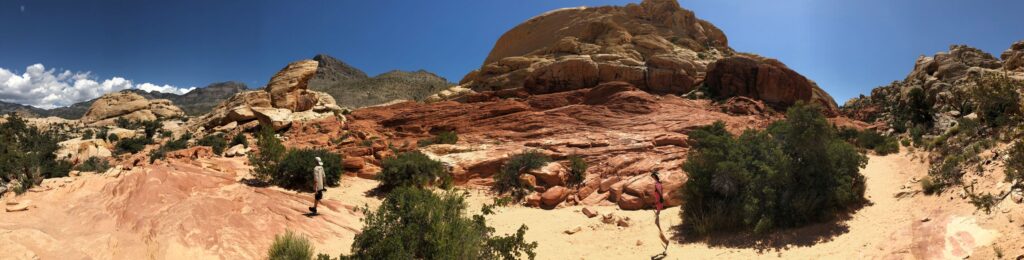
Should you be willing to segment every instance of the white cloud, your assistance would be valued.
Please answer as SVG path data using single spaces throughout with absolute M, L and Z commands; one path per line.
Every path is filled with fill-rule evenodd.
M 195 87 L 181 88 L 169 85 L 158 85 L 150 83 L 133 84 L 130 80 L 120 77 L 115 77 L 99 81 L 91 76 L 89 72 L 74 72 L 68 71 L 58 72 L 53 69 L 47 70 L 43 64 L 34 64 L 25 68 L 25 72 L 19 75 L 12 71 L 4 68 L 0 68 L 0 101 L 17 103 L 42 108 L 48 108 L 61 107 L 96 98 L 107 93 L 128 89 L 138 89 L 150 92 L 154 91 L 168 93 L 183 94 L 196 88 Z

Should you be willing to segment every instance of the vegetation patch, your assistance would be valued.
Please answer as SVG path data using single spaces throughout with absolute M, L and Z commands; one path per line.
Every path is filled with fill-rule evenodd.
M 364 230 L 356 236 L 352 246 L 352 254 L 340 259 L 519 259 L 523 257 L 534 259 L 536 255 L 534 251 L 537 246 L 537 242 L 526 242 L 524 237 L 527 228 L 524 224 L 513 234 L 502 236 L 494 236 L 494 228 L 487 226 L 485 215 L 466 216 L 466 194 L 448 191 L 439 195 L 427 190 L 411 187 L 399 187 L 390 192 L 380 207 L 375 212 L 365 208 Z
M 227 140 L 226 140 L 222 134 L 211 134 L 204 137 L 197 141 L 197 144 L 201 146 L 207 146 L 211 147 L 214 153 L 220 156 L 226 148 L 228 144 Z
M 457 143 L 458 139 L 457 133 L 453 131 L 444 131 L 433 137 L 426 139 L 421 140 L 417 143 L 419 147 L 423 147 L 435 144 L 453 144 Z
M 66 177 L 71 169 L 71 164 L 63 160 L 58 160 L 55 153 L 59 148 L 58 142 L 68 137 L 52 130 L 43 131 L 33 126 L 28 125 L 26 121 L 15 114 L 10 113 L 4 123 L 0 124 L 0 186 L 9 183 L 17 183 L 14 190 L 17 193 L 21 193 L 29 188 L 42 182 L 44 178 Z
M 386 158 L 382 162 L 382 170 L 376 177 L 380 182 L 378 189 L 384 192 L 388 192 L 399 187 L 417 187 L 422 188 L 431 185 L 439 185 L 443 188 L 448 188 L 452 183 L 452 178 L 443 165 L 439 162 L 431 159 L 425 155 L 417 151 L 401 153 L 394 157 Z
M 551 158 L 537 151 L 529 150 L 516 155 L 511 156 L 507 162 L 502 167 L 495 177 L 495 182 L 494 189 L 501 194 L 510 193 L 517 201 L 526 196 L 533 188 L 527 183 L 520 179 L 520 175 L 532 170 L 538 169 L 551 162 Z
M 276 235 L 273 243 L 268 251 L 268 258 L 271 260 L 305 260 L 312 259 L 314 250 L 313 246 L 307 238 L 288 230 L 284 234 Z
M 778 228 L 794 227 L 828 219 L 843 211 L 864 201 L 865 180 L 858 170 L 866 166 L 867 158 L 858 152 L 856 148 L 838 136 L 816 106 L 799 103 L 788 110 L 786 119 L 773 123 L 766 131 L 748 130 L 737 137 L 726 131 L 724 123 L 720 122 L 693 131 L 690 136 L 694 142 L 693 149 L 683 167 L 689 176 L 680 193 L 685 204 L 682 209 L 683 228 L 705 235 L 716 231 L 745 230 L 762 233 Z

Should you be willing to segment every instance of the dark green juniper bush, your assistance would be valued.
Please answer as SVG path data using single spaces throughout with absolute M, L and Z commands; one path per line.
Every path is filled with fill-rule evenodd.
M 850 144 L 838 137 L 817 106 L 799 103 L 788 109 L 786 118 L 771 125 L 766 131 L 748 130 L 737 137 L 726 131 L 724 123 L 720 122 L 693 131 L 690 136 L 694 140 L 693 149 L 683 167 L 690 179 L 681 188 L 682 200 L 686 201 L 681 212 L 684 228 L 700 234 L 708 234 L 715 231 L 746 230 L 762 233 L 778 228 L 794 227 L 825 220 L 864 200 L 865 178 L 858 171 L 866 165 L 867 159 Z
M 495 182 L 494 189 L 500 194 L 510 193 L 515 200 L 520 200 L 527 195 L 528 191 L 532 191 L 533 187 L 529 187 L 527 183 L 520 179 L 520 175 L 524 174 L 532 170 L 538 169 L 551 162 L 551 158 L 537 151 L 529 150 L 516 155 L 511 156 L 507 162 L 502 167 L 495 177 Z

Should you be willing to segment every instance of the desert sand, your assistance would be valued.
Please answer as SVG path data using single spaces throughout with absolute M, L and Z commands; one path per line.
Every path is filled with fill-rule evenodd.
M 382 201 L 365 193 L 376 186 L 376 181 L 345 176 L 341 186 L 329 189 L 320 216 L 305 216 L 311 195 L 276 188 L 252 187 L 239 182 L 249 172 L 243 158 L 214 158 L 188 162 L 176 162 L 135 169 L 116 177 L 96 175 L 47 180 L 42 189 L 4 200 L 30 204 L 28 211 L 0 213 L 0 251 L 5 252 L 4 259 L 257 259 L 263 257 L 274 235 L 288 229 L 310 237 L 319 252 L 335 255 L 349 251 L 355 234 L 361 229 L 359 207 L 376 208 Z M 919 159 L 922 154 L 904 153 L 881 157 L 871 155 L 869 165 L 862 172 L 867 178 L 867 197 L 870 202 L 844 220 L 777 232 L 765 238 L 753 238 L 739 234 L 717 236 L 712 239 L 688 239 L 671 228 L 666 231 L 673 238 L 666 259 L 746 259 L 769 258 L 806 259 L 907 259 L 994 258 L 997 247 L 1009 258 L 1024 253 L 1020 232 L 1024 207 L 1007 200 L 989 215 L 979 211 L 952 193 L 935 196 L 923 196 L 914 180 L 926 175 L 927 165 Z M 630 218 L 628 228 L 602 223 L 601 216 L 590 218 L 581 213 L 583 206 L 570 206 L 549 210 L 519 206 L 501 207 L 487 221 L 500 233 L 512 233 L 522 224 L 528 225 L 527 239 L 538 242 L 537 259 L 645 259 L 662 251 L 651 210 L 625 211 L 610 205 L 589 207 L 601 214 L 613 214 Z M 484 190 L 469 189 L 470 212 L 476 215 L 483 204 L 492 202 L 494 197 Z M 662 212 L 662 224 L 667 227 L 680 225 L 679 207 L 672 207 Z M 580 231 L 573 234 L 564 232 L 580 226 Z

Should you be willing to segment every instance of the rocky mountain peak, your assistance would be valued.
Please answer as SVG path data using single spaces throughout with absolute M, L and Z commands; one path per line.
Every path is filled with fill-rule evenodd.
M 337 81 L 341 80 L 360 79 L 368 78 L 368 76 L 362 71 L 344 62 L 326 54 L 318 54 L 314 56 L 313 60 L 318 62 L 317 70 L 313 80 Z

